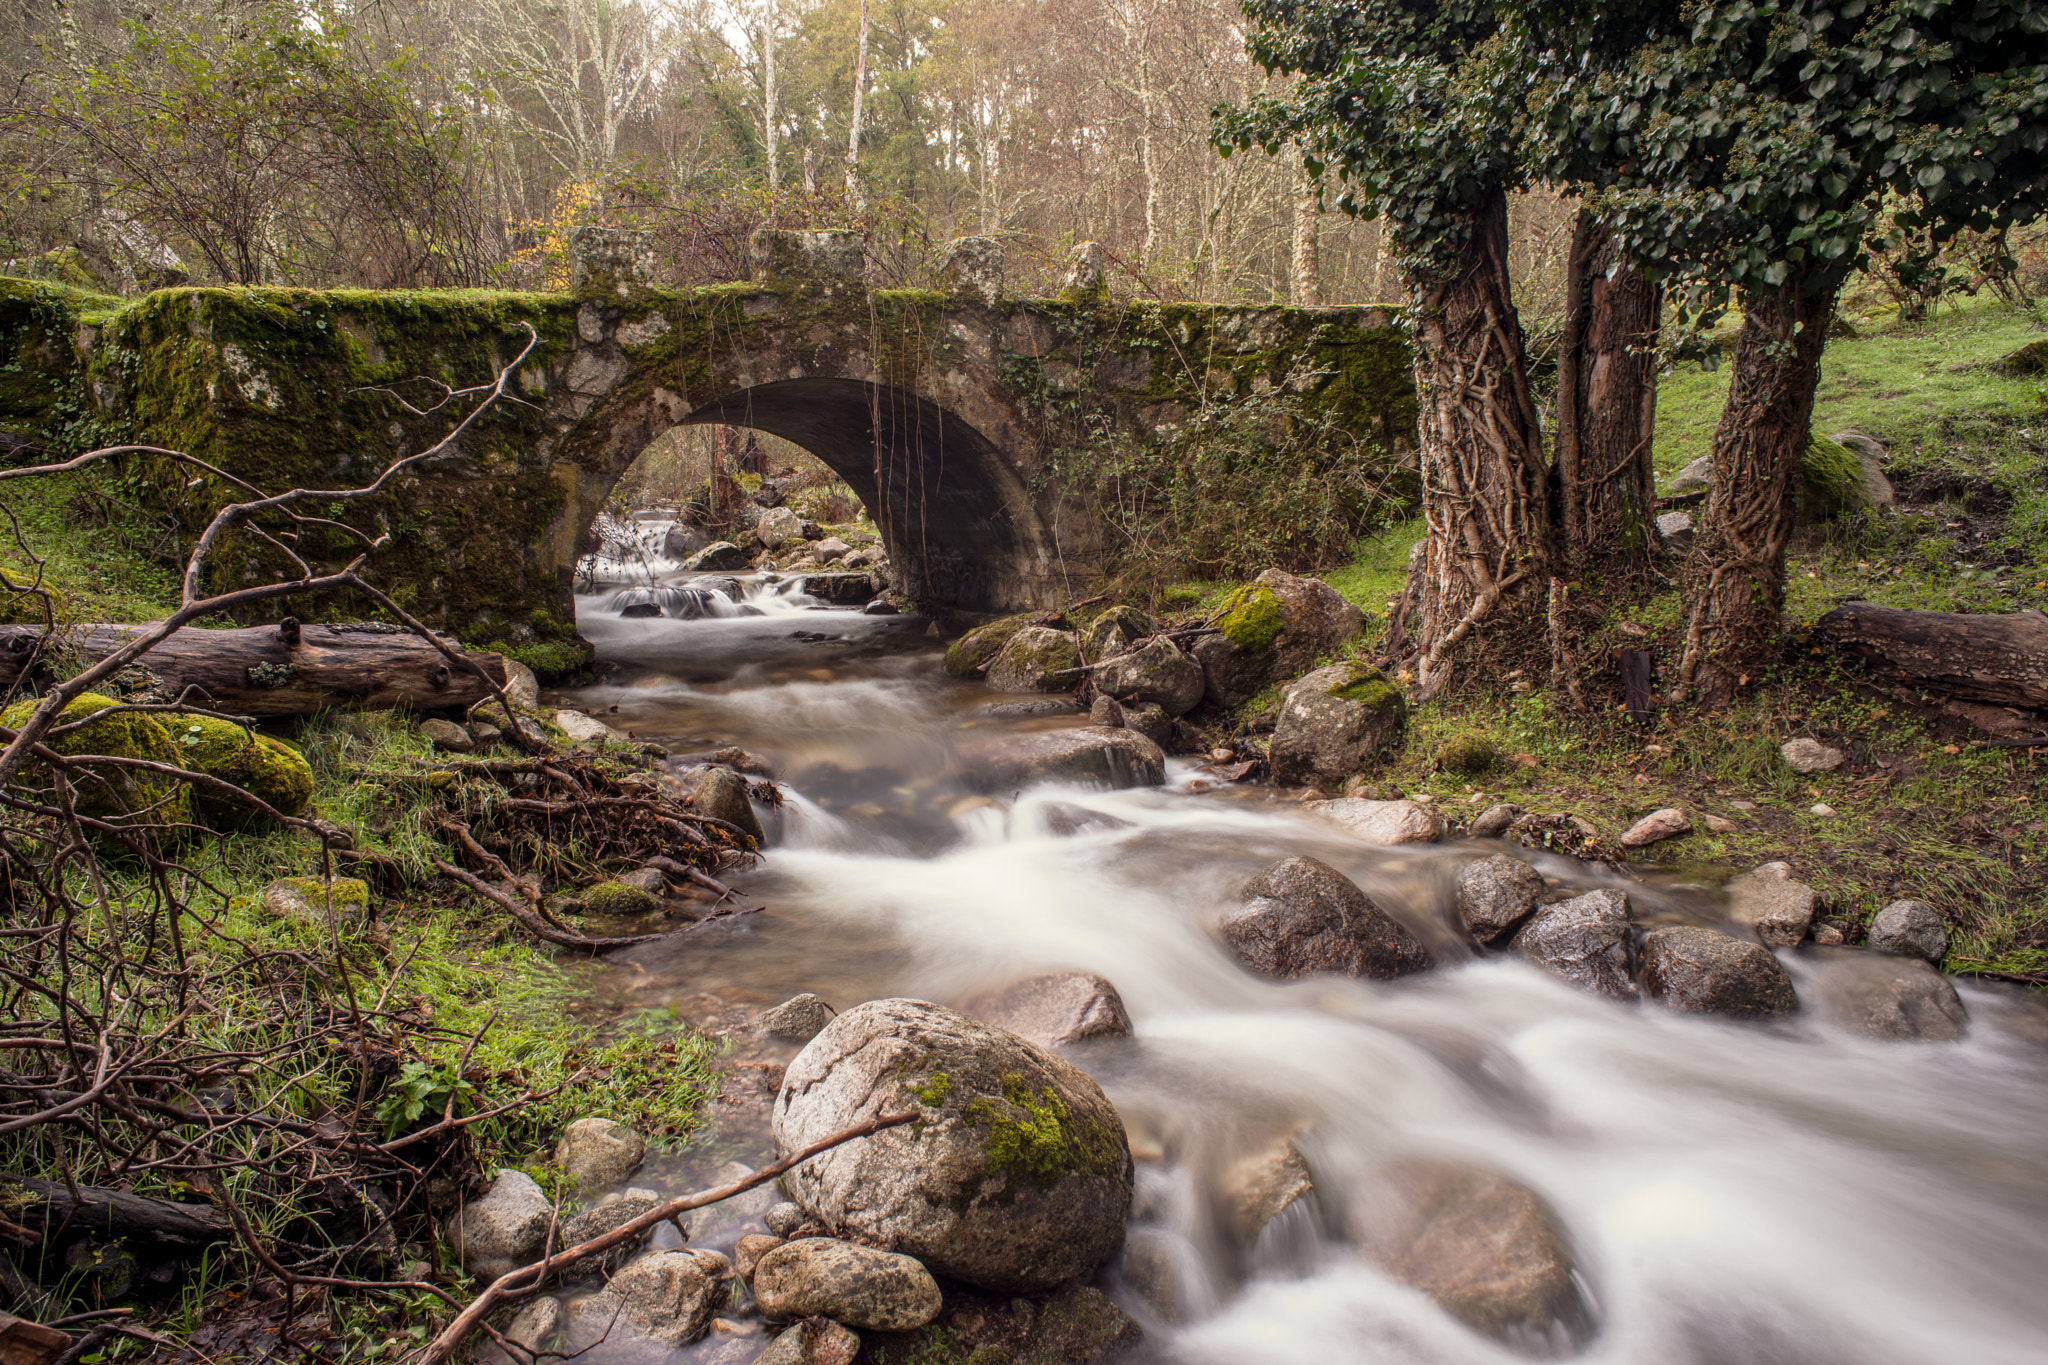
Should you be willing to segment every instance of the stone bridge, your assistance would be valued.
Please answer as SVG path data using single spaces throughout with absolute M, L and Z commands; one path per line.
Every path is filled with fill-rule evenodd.
M 1052 454 L 1102 441 L 1191 442 L 1205 410 L 1279 389 L 1298 395 L 1297 411 L 1392 466 L 1413 442 L 1415 409 L 1405 341 L 1382 310 L 1111 303 L 1087 247 L 1057 300 L 1005 297 L 999 247 L 984 238 L 954 244 L 933 291 L 871 289 L 863 279 L 861 243 L 850 233 L 761 232 L 754 239 L 754 281 L 677 291 L 647 287 L 630 243 L 586 243 L 574 291 L 566 294 L 176 289 L 125 302 L 22 281 L 0 281 L 0 427 L 60 454 L 129 439 L 184 450 L 264 489 L 349 486 L 446 436 L 461 400 L 438 406 L 450 390 L 486 383 L 536 335 L 513 392 L 451 451 L 412 470 L 372 514 L 393 538 L 371 561 L 377 578 L 426 618 L 476 644 L 575 647 L 572 576 L 593 519 L 621 475 L 657 435 L 677 424 L 722 423 L 768 431 L 812 451 L 849 483 L 879 524 L 901 591 L 934 608 L 965 613 L 1010 611 L 1085 594 L 1104 568 L 1104 532 L 1089 501 L 1047 474 Z M 129 470 L 192 527 L 236 494 L 225 483 L 145 460 Z M 282 574 L 277 554 L 252 541 L 224 551 L 214 573 L 221 587 Z M 309 529 L 296 548 L 316 565 L 348 558 L 350 541 Z M 308 617 L 352 610 L 311 602 L 278 607 Z

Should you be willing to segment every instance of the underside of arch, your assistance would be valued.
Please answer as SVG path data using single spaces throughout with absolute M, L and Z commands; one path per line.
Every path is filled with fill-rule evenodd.
M 1026 482 L 986 436 L 949 410 L 900 387 L 840 378 L 800 378 L 747 387 L 695 408 L 683 424 L 720 424 L 757 429 L 793 442 L 815 455 L 849 484 L 875 520 L 906 595 L 971 611 L 1003 611 L 1036 604 L 1045 592 L 1034 569 L 1046 562 L 1042 527 Z

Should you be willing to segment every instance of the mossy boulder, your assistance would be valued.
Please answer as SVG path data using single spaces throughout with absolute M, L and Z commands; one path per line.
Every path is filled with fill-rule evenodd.
M 180 766 L 227 781 L 264 801 L 284 816 L 302 815 L 311 803 L 315 780 L 309 763 L 298 751 L 270 736 L 260 735 L 233 723 L 206 716 L 173 713 L 162 718 L 176 748 Z M 200 819 L 218 828 L 242 828 L 262 818 L 255 811 L 196 783 L 192 791 L 193 808 Z
M 1039 626 L 1025 626 L 1013 633 L 990 663 L 986 677 L 987 686 L 993 691 L 1011 693 L 1069 691 L 1077 685 L 1080 675 L 1075 671 L 1080 665 L 1079 648 L 1070 632 Z
M 630 915 L 650 913 L 660 908 L 655 896 L 644 889 L 622 881 L 608 880 L 587 888 L 577 897 L 590 913 L 605 915 Z
M 328 909 L 330 896 L 336 922 L 344 925 L 358 923 L 368 917 L 369 889 L 362 879 L 337 877 L 330 883 L 315 877 L 281 878 L 265 887 L 259 899 L 263 909 L 272 916 L 310 927 L 325 928 L 329 923 Z
M 2048 373 L 2048 338 L 2027 343 L 1994 362 L 1992 368 L 2002 374 L 2018 377 Z
M 1484 735 L 1468 732 L 1448 738 L 1438 749 L 1435 757 L 1437 765 L 1443 771 L 1468 776 L 1476 776 L 1493 770 L 1499 764 L 1500 756 L 1498 748 Z
M 43 743 L 54 752 L 67 757 L 89 755 L 136 759 L 182 767 L 180 754 L 162 723 L 149 714 L 127 710 L 104 716 L 98 714 L 118 705 L 114 698 L 87 692 L 70 703 L 61 714 L 57 725 L 91 721 L 73 732 L 44 738 Z M 74 773 L 70 779 L 77 813 L 90 818 L 106 819 L 146 812 L 149 823 L 186 823 L 191 817 L 189 790 L 184 782 L 127 769 L 104 767 L 92 769 L 99 781 Z M 18 731 L 40 702 L 30 698 L 0 711 L 0 724 Z M 31 762 L 22 769 L 22 780 L 31 787 L 48 788 L 52 777 L 46 765 Z
M 1272 682 L 1300 674 L 1333 649 L 1363 632 L 1364 614 L 1324 582 L 1269 569 L 1222 600 L 1214 617 L 1217 633 L 1199 638 L 1191 652 L 1204 673 L 1206 701 L 1225 709 L 1242 706 Z
M 1133 606 L 1119 605 L 1110 607 L 1093 618 L 1086 627 L 1084 638 L 1084 653 L 1089 660 L 1098 660 L 1114 656 L 1157 630 L 1157 621 Z
M 1397 742 L 1407 721 L 1407 707 L 1401 691 L 1376 670 L 1354 661 L 1312 671 L 1287 691 L 1275 729 L 1269 756 L 1275 781 L 1286 783 L 1331 784 L 1359 771 Z
M 867 1001 L 835 1017 L 790 1064 L 773 1113 L 777 1149 L 785 1155 L 876 1115 L 916 1110 L 920 1120 L 835 1149 L 796 1168 L 784 1181 L 792 1200 L 836 1234 L 916 1257 L 937 1273 L 977 1287 L 1009 1293 L 1037 1293 L 1087 1277 L 1121 1248 L 1134 1178 L 1125 1131 L 1114 1108 L 1089 1076 L 1038 1045 L 935 1004 L 905 999 Z
M 1024 612 L 989 622 L 966 633 L 948 648 L 944 663 L 945 670 L 953 676 L 968 679 L 980 677 L 983 666 L 995 657 L 1018 631 L 1034 624 L 1058 625 L 1062 623 L 1045 619 L 1043 613 Z

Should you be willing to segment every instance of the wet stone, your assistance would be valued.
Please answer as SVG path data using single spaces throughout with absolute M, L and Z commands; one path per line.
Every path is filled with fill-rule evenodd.
M 1472 822 L 1468 832 L 1475 838 L 1498 838 L 1503 836 L 1514 823 L 1521 813 L 1520 807 L 1510 803 L 1498 803 L 1485 808 Z
M 1956 1041 L 1967 1032 L 1967 1013 L 1951 982 L 1923 960 L 1880 953 L 1845 952 L 1822 954 L 1813 969 L 1812 990 L 1824 1015 L 1836 1025 L 1871 1038 L 1887 1041 Z
M 1939 963 L 1947 949 L 1948 930 L 1940 912 L 1925 902 L 1910 899 L 1892 902 L 1884 907 L 1872 921 L 1868 937 L 1868 946 L 1875 951 L 1891 955 L 1915 958 L 1931 963 Z
M 1626 893 L 1613 890 L 1596 890 L 1544 907 L 1513 937 L 1512 946 L 1526 961 L 1588 993 L 1622 1001 L 1634 1001 L 1639 997 L 1634 978 L 1635 956 Z
M 1091 725 L 1114 728 L 1123 725 L 1123 710 L 1117 699 L 1104 695 L 1096 697 L 1090 706 L 1089 721 Z
M 1682 1012 L 1719 1014 L 1742 1018 L 1767 1018 L 1796 1012 L 1799 1003 L 1790 977 L 1772 953 L 1757 943 L 1696 926 L 1657 929 L 1646 935 L 1641 946 L 1644 992 L 1669 1007 Z
M 1806 937 L 1816 910 L 1817 897 L 1811 888 L 1791 878 L 1791 868 L 1785 862 L 1770 862 L 1728 883 L 1731 919 L 1751 929 L 1765 946 L 1775 948 L 1794 946 Z
M 609 1233 L 656 1206 L 655 1199 L 629 1196 L 594 1207 L 576 1215 L 560 1226 L 556 1250 L 566 1250 Z M 614 1273 L 642 1247 L 653 1231 L 649 1229 L 615 1247 L 566 1265 L 559 1273 L 565 1278 Z
M 1479 943 L 1492 945 L 1512 933 L 1536 908 L 1547 887 L 1541 875 L 1525 861 L 1503 855 L 1495 855 L 1467 864 L 1459 870 L 1455 883 L 1456 902 L 1461 920 Z
M 805 1224 L 809 1217 L 800 1206 L 792 1202 L 782 1201 L 771 1206 L 764 1216 L 764 1225 L 778 1237 L 787 1237 Z
M 1130 1018 L 1114 985 L 1104 978 L 1087 973 L 1069 972 L 1030 977 L 972 997 L 960 1004 L 961 1012 L 1047 1047 L 1064 1046 L 1089 1038 L 1129 1035 L 1131 1029 Z
M 939 1312 L 943 1299 L 933 1277 L 917 1259 L 823 1236 L 788 1242 L 765 1253 L 755 1265 L 751 1288 L 764 1316 L 774 1321 L 822 1316 L 851 1327 L 883 1331 L 909 1331 L 930 1322 Z
M 1270 865 L 1242 889 L 1243 903 L 1221 926 L 1225 941 L 1243 965 L 1265 976 L 1286 979 L 1321 973 L 1386 980 L 1429 969 L 1432 961 L 1427 950 L 1412 933 L 1371 902 L 1364 892 L 1333 868 L 1311 857 L 1293 857 Z
M 822 1317 L 813 1317 L 791 1326 L 776 1337 L 755 1361 L 755 1365 L 855 1365 L 862 1341 L 859 1335 L 847 1327 Z
M 763 1034 L 788 1041 L 806 1043 L 825 1027 L 836 1013 L 828 1003 L 813 993 L 802 993 L 762 1013 L 756 1020 L 756 1027 Z

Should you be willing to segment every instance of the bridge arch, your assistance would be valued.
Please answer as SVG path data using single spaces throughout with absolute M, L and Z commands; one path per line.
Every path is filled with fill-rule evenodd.
M 817 457 L 850 486 L 876 523 L 895 570 L 898 590 L 920 601 L 942 602 L 972 611 L 1001 611 L 1021 598 L 1020 570 L 1050 563 L 1055 556 L 1033 507 L 1029 476 L 977 427 L 941 404 L 897 385 L 829 376 L 785 379 L 734 389 L 691 410 L 676 425 L 716 424 L 756 429 L 792 442 Z M 614 485 L 637 453 L 611 474 Z

